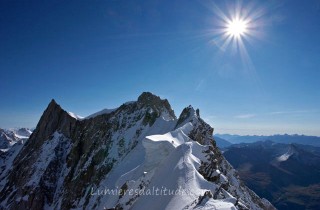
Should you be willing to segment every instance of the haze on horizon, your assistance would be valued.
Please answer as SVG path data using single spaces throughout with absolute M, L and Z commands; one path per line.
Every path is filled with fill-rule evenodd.
M 201 117 L 215 128 L 215 133 L 225 133 L 246 135 L 299 134 L 320 136 L 320 70 L 320 51 L 319 38 L 320 2 L 315 0 L 302 2 L 298 0 L 266 1 L 162 1 L 151 0 L 147 1 L 22 1 L 0 1 L 0 76 L 0 127 L 35 127 L 42 113 L 53 97 L 65 109 L 84 117 L 106 108 L 114 108 L 127 101 L 135 100 L 142 92 L 147 91 L 168 99 L 177 116 L 189 104 L 200 109 Z M 232 22 L 238 10 L 239 18 Z

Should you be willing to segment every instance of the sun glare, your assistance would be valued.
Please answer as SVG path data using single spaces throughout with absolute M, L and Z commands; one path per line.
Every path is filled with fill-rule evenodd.
M 239 0 L 236 4 L 230 4 L 223 10 L 213 3 L 212 6 L 215 17 L 214 23 L 215 25 L 212 31 L 214 35 L 213 42 L 221 51 L 226 52 L 230 49 L 232 49 L 228 52 L 240 52 L 242 57 L 248 57 L 248 53 L 245 46 L 247 42 L 248 43 L 254 41 L 254 39 L 261 39 L 261 30 L 264 23 L 263 18 L 265 13 L 265 9 L 254 4 L 243 5 L 243 1 Z
M 226 31 L 228 35 L 238 38 L 241 36 L 245 35 L 245 34 L 247 31 L 247 23 L 243 20 L 239 19 L 236 19 L 229 21 L 228 25 L 227 23 Z
M 256 78 L 255 73 L 255 69 L 246 46 L 248 43 L 253 44 L 253 42 L 263 39 L 263 27 L 265 22 L 264 17 L 266 13 L 266 9 L 263 7 L 253 3 L 244 4 L 246 1 L 240 0 L 233 4 L 226 4 L 226 6 L 221 9 L 214 3 L 210 4 L 214 14 L 213 25 L 213 29 L 209 31 L 209 35 L 212 36 L 211 43 L 219 49 L 219 52 L 223 53 L 226 55 L 239 55 L 238 57 L 240 58 L 243 65 L 245 71 L 252 73 L 253 77 Z

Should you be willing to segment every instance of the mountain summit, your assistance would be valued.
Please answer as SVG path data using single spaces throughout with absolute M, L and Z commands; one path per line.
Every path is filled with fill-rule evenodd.
M 8 169 L 0 177 L 0 208 L 5 209 L 179 209 L 275 209 L 268 201 L 260 198 L 240 181 L 237 173 L 225 159 L 217 147 L 212 137 L 213 129 L 200 118 L 200 112 L 191 106 L 185 108 L 177 119 L 168 101 L 145 91 L 139 96 L 137 101 L 125 103 L 116 109 L 100 112 L 83 119 L 78 118 L 62 109 L 54 100 L 51 101 L 30 138 L 16 153 L 11 152 L 11 162 L 6 165 Z

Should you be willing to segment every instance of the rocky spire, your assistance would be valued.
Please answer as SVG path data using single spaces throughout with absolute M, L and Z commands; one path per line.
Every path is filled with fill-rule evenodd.
M 31 143 L 36 144 L 33 146 L 41 145 L 42 142 L 47 139 L 56 131 L 63 133 L 66 137 L 70 137 L 73 129 L 74 129 L 77 120 L 73 118 L 64 110 L 58 105 L 54 99 L 52 99 L 39 121 L 36 128 L 30 138 L 29 143 Z
M 195 118 L 195 112 L 194 108 L 190 105 L 188 107 L 184 108 L 179 117 L 176 125 L 176 128 L 180 126 L 181 126 L 187 122 L 191 121 L 194 116 Z
M 190 138 L 195 140 L 201 144 L 204 144 L 209 145 L 214 144 L 215 146 L 215 142 L 212 136 L 213 134 L 213 128 L 203 120 L 201 118 L 199 109 L 194 109 L 190 104 L 188 107 L 184 108 L 178 119 L 175 129 L 176 128 L 183 126 L 187 123 L 191 122 L 193 126 L 193 130 L 188 134 Z

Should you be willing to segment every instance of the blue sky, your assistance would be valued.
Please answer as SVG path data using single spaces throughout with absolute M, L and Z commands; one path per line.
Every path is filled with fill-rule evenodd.
M 201 116 L 211 124 L 217 133 L 248 134 L 257 134 L 294 133 L 320 136 L 320 43 L 320 1 L 283 0 L 242 2 L 242 8 L 249 8 L 253 11 L 262 11 L 258 22 L 257 35 L 244 42 L 251 64 L 244 64 L 239 51 L 227 48 L 224 52 L 214 40 L 219 40 L 219 35 L 210 32 L 219 27 L 216 6 L 226 15 L 237 3 L 232 1 L 186 1 L 182 0 L 160 1 L 116 1 L 0 1 L 0 71 L 1 75 L 0 90 L 0 127 L 34 127 L 52 97 L 67 110 L 85 116 L 105 108 L 114 108 L 126 101 L 135 100 L 142 91 L 150 91 L 169 100 L 177 115 L 189 104 L 200 109 Z

